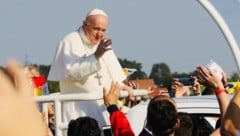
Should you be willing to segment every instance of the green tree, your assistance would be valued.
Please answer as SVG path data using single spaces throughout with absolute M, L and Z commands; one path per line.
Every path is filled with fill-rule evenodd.
M 147 74 L 143 71 L 141 70 L 142 68 L 142 64 L 135 61 L 131 61 L 126 59 L 122 59 L 118 58 L 119 61 L 123 69 L 124 68 L 133 68 L 137 70 L 137 71 L 132 74 L 130 78 L 130 79 L 134 80 L 135 79 L 143 79 L 147 78 Z
M 235 81 L 239 81 L 240 79 L 239 74 L 237 72 L 233 72 L 230 77 L 229 81 L 234 82 Z
M 50 65 L 40 65 L 42 64 L 38 65 L 39 69 L 39 72 L 44 75 L 46 76 L 44 77 L 47 77 L 50 69 Z
M 172 79 L 171 72 L 169 66 L 165 63 L 155 63 L 157 64 L 153 64 L 151 72 L 149 78 L 152 78 L 154 81 L 156 85 L 163 86 L 169 86 L 171 83 Z
M 49 92 L 51 93 L 60 92 L 59 83 L 58 81 L 48 81 L 50 80 L 47 81 Z

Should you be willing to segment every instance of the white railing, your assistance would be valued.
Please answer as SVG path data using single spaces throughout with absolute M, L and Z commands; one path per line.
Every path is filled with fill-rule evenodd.
M 89 95 L 77 93 L 73 94 L 67 94 L 53 93 L 55 94 L 40 96 L 36 96 L 35 99 L 38 102 L 44 102 L 42 103 L 52 102 L 54 103 L 55 117 L 55 136 L 61 136 L 63 135 L 63 131 L 67 129 L 68 122 L 63 122 L 62 117 L 62 102 L 69 101 L 77 101 L 75 100 L 82 101 L 89 101 L 102 99 L 100 95 L 100 97 L 94 97 Z M 147 90 L 141 89 L 135 89 L 133 92 L 134 96 L 146 96 L 147 94 Z M 128 95 L 129 94 L 125 91 L 121 91 L 120 93 L 120 97 L 127 97 Z M 43 106 L 43 110 L 46 111 L 46 106 Z

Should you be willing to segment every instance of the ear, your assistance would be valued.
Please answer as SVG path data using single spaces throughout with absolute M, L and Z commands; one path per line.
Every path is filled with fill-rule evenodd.
M 180 128 L 180 122 L 181 124 L 180 119 L 177 119 L 175 126 L 175 128 Z
M 85 19 L 83 22 L 83 27 L 86 27 L 87 25 L 87 21 Z

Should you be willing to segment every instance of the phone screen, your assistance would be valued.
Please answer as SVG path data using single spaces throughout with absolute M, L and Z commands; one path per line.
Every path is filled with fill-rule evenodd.
M 102 127 L 102 128 L 104 135 L 105 136 L 113 136 L 111 128 L 111 126 L 106 126 Z

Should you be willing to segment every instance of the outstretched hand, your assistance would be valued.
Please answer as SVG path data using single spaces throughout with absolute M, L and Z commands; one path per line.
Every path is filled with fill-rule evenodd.
M 113 83 L 115 82 L 112 82 L 111 87 L 109 91 L 104 87 L 103 90 L 103 97 L 105 106 L 107 107 L 111 105 L 117 105 L 117 102 L 119 98 L 120 88 L 119 84 L 117 82 Z
M 8 74 L 7 74 L 0 70 L 0 110 L 0 135 L 3 136 L 42 136 L 46 135 L 43 123 L 42 124 L 41 116 L 38 111 L 35 103 L 32 97 L 33 87 L 32 87 L 28 78 L 24 73 L 23 68 L 15 61 L 9 61 L 6 66 L 6 70 Z

